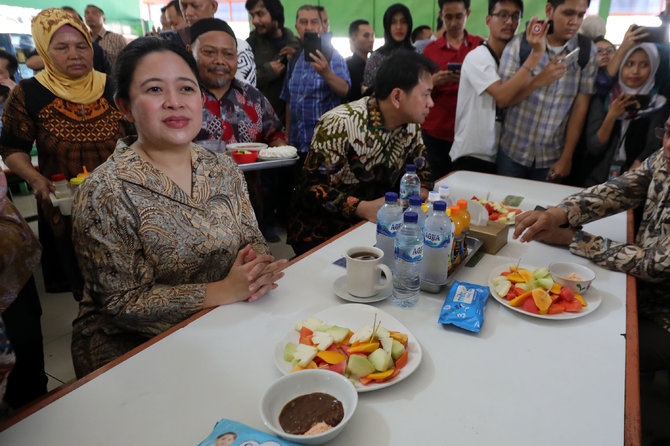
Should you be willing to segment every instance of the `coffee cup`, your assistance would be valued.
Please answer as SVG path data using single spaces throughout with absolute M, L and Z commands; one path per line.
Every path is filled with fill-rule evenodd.
M 383 290 L 389 290 L 392 286 L 392 274 L 390 268 L 381 262 L 384 254 L 382 250 L 378 248 L 366 246 L 356 246 L 347 250 L 346 255 L 346 284 L 347 292 L 352 295 L 358 297 L 371 297 Z M 385 281 L 380 283 L 380 271 L 385 273 Z

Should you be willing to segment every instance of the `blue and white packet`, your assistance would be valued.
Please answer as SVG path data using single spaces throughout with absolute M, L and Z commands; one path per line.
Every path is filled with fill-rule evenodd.
M 198 446 L 215 446 L 218 437 L 222 437 L 227 440 L 232 441 L 231 446 L 300 446 L 296 443 L 288 441 L 250 427 L 236 421 L 225 419 L 221 419 L 215 426 L 213 430 Z
M 452 324 L 461 328 L 474 332 L 479 332 L 483 323 L 484 317 L 484 311 L 488 300 L 489 292 L 489 287 L 462 282 L 454 281 L 443 305 L 438 322 L 444 324 Z

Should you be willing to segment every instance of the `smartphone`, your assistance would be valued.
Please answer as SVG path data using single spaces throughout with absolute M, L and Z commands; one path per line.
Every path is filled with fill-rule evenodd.
M 448 63 L 447 66 L 447 70 L 452 71 L 459 71 L 461 70 L 462 64 L 460 63 Z
M 633 112 L 639 110 L 645 109 L 649 106 L 651 99 L 651 95 L 634 95 L 633 97 L 637 102 L 630 105 L 631 106 L 626 107 L 626 111 Z
M 535 22 L 534 28 L 532 31 L 533 33 L 538 34 L 542 31 L 542 26 L 545 22 L 545 20 L 539 20 Z M 553 34 L 554 30 L 553 24 L 554 24 L 553 20 L 548 20 L 549 26 L 547 34 Z M 528 20 L 526 23 L 526 30 L 528 27 L 530 22 Z
M 564 60 L 559 61 L 556 63 L 561 63 L 570 64 L 578 60 L 579 54 L 579 47 L 573 50 L 566 55 Z
M 317 50 L 321 51 L 321 40 L 318 34 L 313 32 L 304 32 L 304 57 L 305 61 L 309 62 L 313 62 L 313 60 L 309 55 L 313 53 L 316 55 Z
M 279 60 L 283 65 L 287 65 L 288 63 L 288 55 L 286 54 L 282 55 L 276 60 Z
M 668 29 L 663 26 L 659 27 L 644 27 L 644 32 L 648 34 L 647 36 L 642 38 L 638 40 L 638 42 L 661 43 L 668 43 Z M 634 25 L 633 30 L 641 28 L 640 26 Z
M 9 87 L 8 87 L 4 85 L 0 85 L 0 96 L 3 96 L 9 93 L 10 91 Z

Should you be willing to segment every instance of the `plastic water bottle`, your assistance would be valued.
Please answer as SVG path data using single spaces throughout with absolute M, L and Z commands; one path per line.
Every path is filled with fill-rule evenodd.
M 453 240 L 452 237 L 452 220 L 445 214 L 446 207 L 446 203 L 442 201 L 436 201 L 433 205 L 435 212 L 426 219 L 424 231 L 424 256 L 421 269 L 421 280 L 435 284 L 441 285 L 447 283 L 450 256 L 451 256 Z
M 451 198 L 450 197 L 450 191 L 448 186 L 439 186 L 438 190 L 441 200 L 445 202 L 448 208 L 454 205 L 455 204 Z
M 440 196 L 438 191 L 430 191 L 428 195 L 428 198 L 426 208 L 426 217 L 431 216 L 433 212 L 433 203 L 440 200 Z
M 409 199 L 409 206 L 405 212 L 405 213 L 409 212 L 413 212 L 417 213 L 418 218 L 417 219 L 417 223 L 420 229 L 423 231 L 423 229 L 427 215 L 424 212 L 421 206 L 422 204 L 422 200 L 420 196 L 416 195 L 412 195 Z
M 409 206 L 409 197 L 413 195 L 420 195 L 420 191 L 421 183 L 419 178 L 416 173 L 416 166 L 412 164 L 406 164 L 406 172 L 401 179 L 400 184 L 400 199 L 403 210 Z
M 385 204 L 379 210 L 377 214 L 377 226 L 376 243 L 377 247 L 383 251 L 384 255 L 382 261 L 393 270 L 395 265 L 394 254 L 395 237 L 402 224 L 402 208 L 397 204 L 398 198 L 397 192 L 387 192 L 385 195 Z
M 407 212 L 404 216 L 404 223 L 396 235 L 395 246 L 395 257 L 396 265 L 393 276 L 393 303 L 404 308 L 412 307 L 417 303 L 420 287 L 420 276 L 421 264 L 423 256 L 423 236 L 421 231 L 417 224 L 417 214 L 413 212 Z

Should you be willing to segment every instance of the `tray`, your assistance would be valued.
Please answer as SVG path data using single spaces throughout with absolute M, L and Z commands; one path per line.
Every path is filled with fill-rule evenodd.
M 244 172 L 262 170 L 287 166 L 290 166 L 294 164 L 299 160 L 299 156 L 293 158 L 289 158 L 270 160 L 265 161 L 259 160 L 253 163 L 241 164 L 237 166 Z
M 465 259 L 462 260 L 460 264 L 456 266 L 452 273 L 449 275 L 446 283 L 441 285 L 429 282 L 421 281 L 421 290 L 426 292 L 435 294 L 440 293 L 444 286 L 450 287 L 454 280 L 454 276 L 460 271 L 463 266 L 469 262 L 472 257 L 476 254 L 483 244 L 481 240 L 473 237 L 466 237 L 466 245 L 468 249 L 468 254 Z

